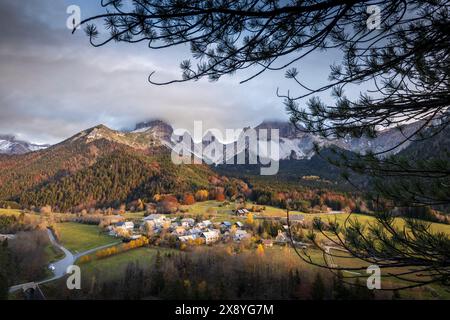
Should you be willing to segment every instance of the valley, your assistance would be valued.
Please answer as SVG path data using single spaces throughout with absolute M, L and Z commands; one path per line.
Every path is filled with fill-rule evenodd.
M 328 298 L 334 294 L 335 274 L 324 268 L 316 268 L 313 264 L 329 264 L 342 266 L 344 275 L 361 274 L 360 281 L 365 282 L 367 262 L 354 258 L 333 243 L 337 239 L 332 231 L 334 225 L 361 224 L 367 230 L 376 225 L 377 204 L 367 197 L 371 182 L 365 175 L 353 175 L 351 181 L 364 189 L 357 189 L 345 179 L 342 170 L 330 163 L 342 153 L 349 157 L 356 157 L 352 150 L 368 148 L 366 141 L 327 141 L 303 133 L 284 123 L 264 122 L 259 128 L 279 128 L 282 138 L 280 170 L 276 176 L 259 176 L 259 165 L 228 165 L 206 164 L 176 165 L 170 160 L 172 127 L 161 121 L 150 121 L 136 125 L 135 130 L 117 131 L 101 125 L 83 131 L 58 144 L 33 152 L 0 156 L 0 234 L 11 238 L 11 255 L 18 258 L 31 249 L 38 258 L 28 266 L 26 259 L 21 262 L 21 271 L 10 270 L 9 287 L 30 281 L 39 282 L 43 294 L 50 299 L 121 298 L 177 298 L 180 292 L 194 299 L 221 296 L 229 299 L 242 298 L 264 298 L 255 286 L 241 293 L 216 281 L 213 274 L 197 272 L 208 265 L 204 257 L 214 260 L 212 270 L 231 279 L 238 289 L 242 284 L 234 265 L 239 265 L 251 283 L 258 277 L 267 278 L 269 282 L 291 283 L 284 289 L 271 290 L 269 283 L 264 292 L 273 299 L 308 299 L 312 297 L 317 277 L 323 277 Z M 65 276 L 49 281 L 53 276 L 51 266 L 64 259 L 64 253 L 48 240 L 46 234 L 50 229 L 60 246 L 68 250 L 82 270 L 83 289 L 75 293 L 65 289 Z M 450 224 L 444 208 L 436 210 L 409 212 L 395 216 L 393 223 L 394 228 L 409 230 L 408 218 L 419 218 L 432 233 L 450 235 Z M 449 299 L 448 293 L 440 285 L 431 285 L 400 291 L 401 298 Z M 409 281 L 397 279 L 395 275 L 410 269 L 395 268 L 383 270 L 383 285 L 389 289 L 407 285 Z M 392 293 L 359 292 L 365 298 L 390 299 Z M 379 148 L 386 139 L 391 143 L 398 137 L 385 131 L 375 143 Z M 418 156 L 412 143 L 397 153 Z M 244 145 L 237 148 L 235 156 L 242 152 L 249 156 L 253 150 Z M 132 281 L 139 289 L 127 288 L 123 281 Z M 322 221 L 326 229 L 318 230 L 317 221 Z M 329 253 L 324 255 L 316 244 L 322 245 Z M 323 147 L 319 155 L 314 148 L 316 143 Z M 10 298 L 21 299 L 20 289 Z M 29 248 L 29 241 L 35 242 L 35 248 Z M 289 224 L 285 217 L 289 207 Z M 142 278 L 151 279 L 141 285 Z

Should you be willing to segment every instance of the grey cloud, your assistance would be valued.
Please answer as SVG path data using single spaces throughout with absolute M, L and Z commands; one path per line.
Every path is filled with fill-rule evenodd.
M 114 128 L 132 127 L 134 123 L 153 118 L 165 119 L 176 127 L 191 129 L 195 120 L 203 120 L 205 128 L 238 128 L 257 124 L 266 118 L 287 119 L 282 102 L 275 94 L 277 87 L 288 88 L 288 84 L 281 73 L 270 73 L 243 85 L 237 83 L 247 74 L 239 74 L 234 77 L 226 77 L 217 83 L 203 81 L 160 87 L 150 85 L 146 80 L 150 72 L 156 69 L 159 79 L 171 79 L 180 77 L 178 66 L 180 60 L 190 55 L 187 47 L 177 48 L 159 52 L 151 51 L 144 46 L 127 46 L 114 44 L 100 48 L 92 48 L 81 31 L 73 35 L 65 28 L 66 2 L 51 0 L 25 2 L 12 0 L 0 2 L 0 12 L 7 12 L 8 20 L 0 22 L 0 27 L 6 26 L 8 32 L 0 34 L 0 133 L 11 133 L 33 142 L 44 143 L 56 143 L 84 129 L 101 123 Z M 72 1 L 81 4 L 84 12 L 92 7 L 86 1 Z M 311 71 L 311 66 L 306 66 L 306 72 Z M 321 63 L 325 72 L 326 64 Z

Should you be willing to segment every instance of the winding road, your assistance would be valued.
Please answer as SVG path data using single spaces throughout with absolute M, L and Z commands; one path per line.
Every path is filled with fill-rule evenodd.
M 74 265 L 76 260 L 83 256 L 88 255 L 97 251 L 116 245 L 121 242 L 116 242 L 90 249 L 80 253 L 74 254 L 60 244 L 58 243 L 51 230 L 47 228 L 47 232 L 51 243 L 58 248 L 63 251 L 65 255 L 64 258 L 51 264 L 56 268 L 53 271 L 53 277 L 40 281 L 33 283 L 36 284 L 42 284 L 50 282 L 61 278 L 66 275 L 66 271 L 69 266 Z M 9 292 L 12 293 L 24 288 L 30 285 L 30 283 L 23 284 L 17 285 L 10 287 Z

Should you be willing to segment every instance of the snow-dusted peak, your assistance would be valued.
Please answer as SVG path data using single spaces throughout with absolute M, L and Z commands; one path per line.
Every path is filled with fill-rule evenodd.
M 0 135 L 0 154 L 23 154 L 44 149 L 49 147 L 49 145 L 43 145 L 33 144 L 25 141 L 17 140 L 14 136 L 10 135 Z

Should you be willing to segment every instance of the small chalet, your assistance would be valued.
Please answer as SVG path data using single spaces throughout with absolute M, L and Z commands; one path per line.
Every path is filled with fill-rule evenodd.
M 250 211 L 244 208 L 239 209 L 235 210 L 235 215 L 240 216 L 246 216 L 249 212 Z
M 236 222 L 235 223 L 236 227 L 241 228 L 245 227 L 244 226 L 244 224 L 242 222 L 238 221 Z

